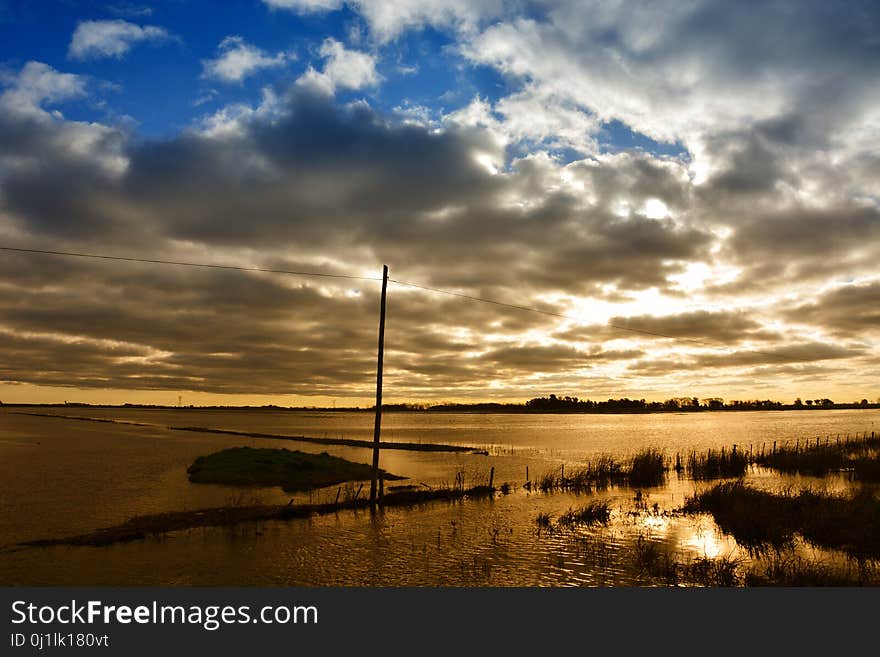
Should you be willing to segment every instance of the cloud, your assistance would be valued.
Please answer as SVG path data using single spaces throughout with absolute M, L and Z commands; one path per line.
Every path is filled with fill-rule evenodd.
M 81 60 L 110 57 L 121 58 L 136 44 L 142 42 L 160 42 L 171 38 L 170 32 L 161 27 L 150 25 L 141 26 L 119 19 L 114 20 L 97 20 L 83 21 L 78 24 L 72 36 L 68 51 L 68 57 Z
M 762 323 L 751 317 L 747 311 L 738 311 L 696 311 L 664 316 L 651 316 L 647 315 L 624 317 L 612 317 L 608 322 L 614 326 L 654 334 L 708 343 L 712 341 L 735 344 L 747 340 L 779 339 L 779 333 L 764 330 Z
M 691 138 L 695 133 L 736 127 L 789 110 L 802 100 L 812 108 L 826 102 L 849 104 L 849 100 L 830 98 L 828 93 L 816 93 L 824 82 L 838 82 L 865 99 L 863 84 L 878 74 L 860 58 L 876 55 L 877 43 L 871 35 L 878 18 L 865 11 L 842 15 L 817 2 L 799 6 L 796 12 L 786 3 L 744 5 L 707 1 L 681 4 L 677 2 L 643 3 L 625 1 L 611 4 L 600 2 L 557 2 L 542 16 L 499 22 L 466 43 L 464 54 L 479 62 L 486 63 L 589 105 L 600 116 L 616 117 L 641 132 L 659 139 Z M 783 24 L 804 38 L 780 40 L 778 29 Z M 841 65 L 855 78 L 836 81 Z M 807 67 L 811 76 L 796 75 Z
M 820 207 L 796 206 L 753 211 L 747 217 L 737 217 L 736 222 L 731 222 L 732 234 L 724 243 L 723 256 L 741 267 L 741 273 L 734 282 L 718 286 L 712 291 L 734 293 L 765 289 L 783 284 L 814 287 L 817 283 L 838 275 L 859 276 L 876 271 L 876 263 L 880 253 L 880 209 L 852 201 Z
M 377 85 L 381 79 L 376 69 L 376 57 L 368 53 L 348 49 L 341 43 L 329 37 L 322 44 L 319 51 L 320 56 L 325 59 L 323 67 L 320 72 L 310 67 L 297 82 L 302 86 L 323 94 L 333 94 L 337 88 L 355 90 Z
M 44 63 L 31 61 L 25 64 L 17 74 L 8 76 L 4 90 L 0 95 L 0 183 L 21 180 L 27 185 L 33 185 L 37 196 L 58 181 L 64 186 L 78 184 L 74 170 L 84 163 L 93 176 L 116 175 L 126 167 L 126 161 L 121 149 L 123 136 L 118 130 L 96 123 L 65 120 L 60 111 L 52 106 L 65 102 L 78 100 L 87 97 L 87 80 L 81 76 L 60 72 Z M 58 180 L 48 176 L 41 181 L 39 177 L 49 170 L 66 171 Z
M 425 26 L 472 31 L 483 21 L 503 14 L 504 3 L 500 0 L 262 0 L 270 9 L 287 10 L 306 14 L 339 10 L 345 5 L 360 14 L 367 23 L 375 39 L 381 43 L 394 39 L 408 29 L 418 30 Z
M 812 343 L 785 345 L 769 349 L 753 350 L 739 350 L 723 355 L 716 354 L 699 356 L 695 361 L 696 365 L 702 367 L 730 367 L 772 364 L 776 365 L 792 363 L 805 363 L 828 360 L 847 359 L 865 355 L 864 348 L 856 346 L 844 346 L 824 343 L 810 342 Z
M 356 89 L 377 85 L 379 77 L 376 71 L 376 62 L 375 57 L 367 53 L 346 49 L 343 44 L 333 39 L 326 39 L 320 49 L 320 55 L 326 59 L 323 71 L 337 87 Z
M 10 77 L 7 81 L 6 88 L 0 96 L 0 104 L 5 112 L 19 115 L 43 113 L 41 106 L 45 103 L 55 103 L 73 98 L 85 96 L 86 82 L 83 77 L 73 74 L 59 72 L 43 62 L 30 61 L 26 63 L 18 74 Z
M 240 83 L 246 78 L 263 69 L 281 67 L 293 58 L 290 54 L 282 52 L 271 55 L 259 48 L 247 43 L 241 36 L 228 36 L 221 41 L 218 47 L 218 58 L 202 61 L 203 71 L 203 77 L 216 79 L 226 82 Z
M 391 262 L 396 277 L 559 312 L 566 307 L 540 298 L 544 292 L 563 289 L 575 293 L 609 281 L 635 287 L 664 283 L 664 274 L 677 270 L 676 261 L 699 257 L 708 236 L 671 222 L 608 212 L 601 197 L 594 204 L 549 184 L 562 182 L 560 167 L 549 160 L 520 163 L 510 171 L 492 175 L 474 155 L 497 152 L 493 138 L 478 130 L 400 124 L 360 103 L 340 108 L 332 99 L 299 88 L 276 100 L 273 113 L 241 115 L 237 130 L 210 134 L 191 132 L 164 141 L 126 140 L 98 142 L 83 157 L 71 158 L 51 136 L 77 126 L 54 117 L 32 128 L 28 148 L 41 164 L 3 175 L 0 214 L 24 241 L 82 250 L 97 240 L 102 250 L 143 255 L 148 244 L 165 258 L 214 260 L 223 253 L 279 268 L 374 272 L 377 262 Z M 370 381 L 375 333 L 374 289 L 352 295 L 352 285 L 329 286 L 237 274 L 225 276 L 142 267 L 129 270 L 86 262 L 48 261 L 28 266 L 5 259 L 16 282 L 2 293 L 4 326 L 15 335 L 16 367 L 6 370 L 7 378 L 46 384 L 63 382 L 63 375 L 40 366 L 48 332 L 57 355 L 72 338 L 86 344 L 114 339 L 151 358 L 119 361 L 82 350 L 79 385 L 202 389 L 216 391 L 352 393 Z M 472 373 L 469 385 L 496 379 L 503 367 L 527 375 L 529 366 L 568 377 L 573 369 L 610 360 L 612 355 L 563 345 L 553 349 L 514 346 L 512 338 L 559 324 L 556 318 L 398 287 L 389 306 L 389 365 L 400 383 L 422 391 L 426 377 L 452 383 L 464 370 Z M 480 344 L 487 335 L 501 341 L 480 357 L 466 358 L 460 344 Z M 127 162 L 120 175 L 107 176 L 100 162 L 112 154 Z M 619 157 L 622 173 L 634 164 L 630 158 Z M 22 129 L 10 124 L 8 138 Z
M 765 349 L 734 349 L 722 354 L 699 354 L 688 357 L 656 358 L 640 360 L 627 367 L 631 373 L 643 376 L 663 376 L 676 373 L 689 375 L 695 372 L 703 373 L 696 376 L 706 375 L 713 369 L 726 369 L 747 368 L 747 373 L 751 378 L 746 381 L 752 385 L 761 381 L 761 376 L 814 374 L 835 371 L 835 369 L 811 364 L 826 361 L 837 361 L 862 358 L 867 353 L 862 347 L 810 342 L 800 344 L 780 345 Z
M 259 102 L 226 104 L 182 133 L 161 139 L 141 138 L 106 125 L 65 120 L 61 104 L 86 98 L 87 80 L 34 63 L 7 77 L 0 101 L 0 235 L 19 244 L 145 256 L 373 276 L 386 261 L 397 279 L 564 315 L 549 316 L 391 284 L 386 361 L 389 389 L 402 398 L 525 397 L 552 392 L 592 396 L 730 396 L 726 391 L 760 389 L 796 397 L 802 384 L 834 398 L 833 386 L 876 397 L 876 264 L 880 246 L 878 133 L 876 11 L 830 12 L 820 3 L 740 5 L 703 0 L 691 3 L 573 3 L 562 0 L 517 15 L 515 6 L 395 3 L 388 13 L 366 1 L 347 4 L 361 15 L 374 40 L 358 51 L 332 39 L 320 45 L 320 60 L 291 87 L 267 86 Z M 376 285 L 368 281 L 341 281 L 4 256 L 0 261 L 0 326 L 8 353 L 2 376 L 8 380 L 70 386 L 69 362 L 80 386 L 334 395 L 369 398 L 374 372 Z M 375 88 L 384 41 L 429 24 L 444 31 L 462 66 L 490 67 L 505 80 L 501 92 L 452 110 L 381 112 L 364 100 L 348 103 L 333 97 L 337 90 Z M 604 141 L 617 130 L 635 144 L 628 149 Z M 675 341 L 612 328 L 611 324 L 671 336 Z M 670 157 L 646 137 L 677 144 Z M 241 40 L 226 42 L 215 60 L 243 45 Z M 239 64 L 230 79 L 258 71 Z M 256 53 L 273 67 L 280 54 Z
M 840 336 L 856 339 L 880 331 L 880 281 L 859 284 L 841 285 L 820 295 L 814 300 L 784 311 L 784 315 L 790 322 L 812 326 L 821 326 Z
M 522 148 L 533 148 L 536 144 L 549 149 L 571 148 L 583 154 L 597 153 L 599 149 L 595 139 L 601 128 L 600 123 L 589 112 L 565 99 L 554 98 L 537 89 L 528 87 L 518 92 L 504 97 L 493 105 L 480 98 L 476 98 L 467 106 L 446 115 L 447 122 L 473 127 L 479 127 L 493 131 L 498 141 L 505 144 L 517 144 L 527 142 Z
M 273 9 L 290 10 L 305 13 L 331 11 L 340 9 L 344 4 L 344 0 L 263 0 L 264 4 Z

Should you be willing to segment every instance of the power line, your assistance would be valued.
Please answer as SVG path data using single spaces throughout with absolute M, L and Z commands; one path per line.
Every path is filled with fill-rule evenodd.
M 62 256 L 104 260 L 166 265 L 267 273 L 312 277 L 381 282 L 383 278 L 317 272 L 255 267 L 251 267 L 154 259 L 61 251 L 0 246 L 0 250 L 10 252 Z M 528 306 L 508 303 L 493 299 L 485 298 L 395 279 L 388 278 L 389 282 L 404 286 L 478 302 L 580 322 L 578 318 L 564 314 Z M 715 346 L 697 339 L 671 335 L 608 323 L 609 328 L 667 339 L 692 342 L 707 346 Z
M 520 310 L 532 312 L 568 319 L 575 319 L 566 315 L 562 314 L 526 306 L 517 305 L 490 299 L 478 297 L 441 289 L 389 278 L 389 282 L 395 283 L 401 285 L 462 298 L 474 301 L 486 303 Z
M 189 262 L 164 260 L 82 253 L 21 248 L 0 246 L 0 250 L 14 252 L 75 257 L 84 258 L 167 265 L 206 268 L 254 272 L 260 272 L 312 277 L 320 277 L 355 280 L 374 281 L 381 281 L 381 278 L 336 274 L 279 269 Z

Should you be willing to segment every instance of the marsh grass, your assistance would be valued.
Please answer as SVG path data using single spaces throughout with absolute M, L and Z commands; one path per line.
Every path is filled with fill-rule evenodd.
M 214 483 L 244 486 L 280 486 L 287 492 L 305 491 L 346 482 L 369 480 L 373 471 L 370 465 L 353 462 L 324 452 L 317 454 L 279 448 L 234 447 L 197 458 L 187 470 L 189 480 L 194 483 Z M 380 470 L 386 480 L 403 478 Z
M 640 576 L 659 581 L 670 586 L 679 584 L 679 567 L 673 555 L 666 551 L 661 544 L 640 533 L 633 547 L 632 557 L 636 570 Z
M 653 448 L 648 448 L 636 454 L 630 461 L 627 472 L 628 484 L 632 486 L 646 487 L 659 486 L 664 483 L 668 469 L 666 465 L 664 456 L 660 451 Z
M 854 478 L 859 481 L 875 483 L 880 482 L 880 460 L 877 453 L 873 455 L 857 458 L 850 461 L 850 465 Z
M 757 456 L 754 460 L 756 464 L 786 473 L 794 473 L 822 477 L 834 472 L 845 471 L 852 471 L 857 479 L 865 481 L 880 481 L 880 436 L 864 433 L 860 436 L 847 437 L 843 440 L 826 438 L 824 442 L 817 438 L 815 442 L 811 441 L 797 441 L 795 445 L 786 444 L 770 452 Z
M 724 448 L 720 451 L 710 449 L 703 453 L 692 452 L 687 458 L 685 470 L 692 479 L 701 480 L 742 477 L 747 473 L 749 462 L 748 456 L 742 452 L 737 452 L 735 448 L 728 452 Z
M 649 487 L 662 485 L 665 481 L 668 468 L 665 457 L 659 450 L 649 448 L 624 461 L 619 461 L 608 455 L 601 455 L 583 465 L 572 468 L 560 467 L 546 473 L 537 480 L 536 487 L 543 492 L 564 491 L 578 493 L 590 493 L 596 490 L 603 490 L 615 486 L 636 486 Z
M 776 549 L 792 545 L 796 535 L 817 546 L 841 550 L 856 557 L 867 558 L 880 558 L 880 503 L 870 490 L 862 490 L 850 497 L 804 489 L 796 492 L 790 489 L 777 494 L 754 489 L 738 481 L 721 483 L 688 499 L 683 510 L 689 513 L 707 512 L 711 514 L 721 529 L 734 536 L 739 543 L 751 551 L 758 551 L 770 547 Z
M 750 586 L 793 586 L 797 587 L 852 586 L 880 586 L 880 570 L 874 562 L 849 560 L 842 565 L 834 565 L 789 554 L 774 553 L 751 567 L 745 576 L 745 585 Z
M 594 501 L 579 509 L 575 510 L 570 510 L 558 518 L 558 524 L 565 527 L 570 527 L 578 525 L 583 525 L 590 526 L 600 524 L 604 525 L 608 523 L 611 517 L 611 509 L 608 501 Z

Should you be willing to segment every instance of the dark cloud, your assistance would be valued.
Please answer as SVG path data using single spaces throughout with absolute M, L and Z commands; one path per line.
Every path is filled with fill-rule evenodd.
M 747 350 L 749 349 L 737 350 L 727 354 L 715 354 L 698 356 L 694 360 L 694 364 L 700 367 L 731 367 L 775 364 L 800 363 L 818 361 L 857 358 L 865 353 L 864 347 L 852 346 L 842 346 L 831 344 L 811 342 L 811 343 L 786 345 L 765 349 Z
M 880 281 L 866 284 L 841 286 L 817 297 L 815 300 L 785 311 L 783 315 L 786 319 L 794 323 L 823 327 L 838 335 L 857 338 L 865 334 L 880 332 Z
M 765 291 L 796 283 L 812 282 L 818 284 L 840 275 L 859 275 L 876 270 L 877 259 L 880 255 L 880 209 L 853 203 L 818 208 L 812 207 L 798 207 L 772 211 L 759 211 L 741 218 L 731 226 L 735 231 L 724 246 L 725 259 L 741 267 L 741 273 L 733 282 L 711 286 L 710 293 L 735 293 L 746 291 Z
M 866 353 L 864 348 L 857 346 L 844 346 L 819 343 L 807 343 L 799 345 L 784 345 L 763 349 L 747 349 L 733 350 L 726 353 L 696 354 L 691 356 L 646 358 L 628 365 L 628 372 L 637 376 L 658 377 L 677 375 L 684 377 L 696 377 L 704 381 L 712 375 L 712 371 L 730 368 L 748 368 L 748 375 L 744 377 L 731 376 L 726 379 L 726 385 L 746 385 L 756 386 L 763 381 L 775 385 L 780 378 L 798 381 L 821 375 L 832 376 L 847 371 L 847 366 L 831 366 L 819 363 L 830 361 L 862 360 Z
M 652 316 L 648 315 L 625 317 L 612 317 L 609 324 L 626 329 L 675 338 L 683 338 L 697 342 L 737 343 L 746 340 L 774 340 L 780 337 L 778 333 L 765 330 L 760 322 L 750 316 L 747 311 L 695 311 L 676 315 L 662 316 Z
M 585 368 L 597 363 L 634 358 L 639 356 L 642 352 L 637 350 L 605 351 L 600 349 L 589 351 L 583 351 L 573 347 L 562 345 L 519 345 L 496 348 L 480 355 L 479 359 L 483 365 L 491 367 L 501 371 L 518 370 L 525 373 L 534 372 L 552 372 Z

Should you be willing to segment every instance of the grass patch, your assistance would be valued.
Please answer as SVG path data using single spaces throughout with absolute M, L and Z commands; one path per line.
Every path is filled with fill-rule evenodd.
M 880 482 L 880 458 L 875 456 L 871 457 L 862 457 L 851 460 L 849 465 L 852 469 L 853 475 L 858 481 L 875 483 Z
M 559 525 L 569 527 L 576 525 L 587 525 L 606 524 L 610 521 L 611 511 L 608 501 L 595 501 L 577 510 L 570 510 L 561 516 L 558 521 Z
M 627 473 L 629 486 L 649 487 L 662 485 L 665 480 L 667 469 L 663 454 L 656 449 L 648 448 L 638 453 L 631 459 Z
M 619 461 L 608 455 L 603 455 L 573 469 L 567 469 L 563 466 L 545 474 L 537 480 L 536 487 L 543 492 L 551 492 L 560 490 L 578 493 L 591 493 L 594 489 L 601 490 L 617 485 L 621 486 L 644 487 L 659 486 L 664 483 L 668 469 L 665 457 L 657 449 L 649 448 L 638 453 L 627 461 Z
M 693 452 L 688 456 L 685 468 L 690 477 L 697 480 L 703 480 L 741 477 L 746 474 L 750 459 L 742 452 L 737 452 L 735 448 L 728 453 L 724 448 L 720 451 L 710 449 L 704 455 Z
M 351 481 L 361 481 L 370 479 L 372 475 L 371 466 L 350 461 L 324 453 L 316 454 L 273 448 L 235 447 L 197 458 L 187 470 L 191 482 L 198 483 L 209 483 L 246 486 L 280 486 L 287 492 L 304 491 Z M 401 477 L 381 471 L 386 480 L 399 480 Z
M 822 477 L 830 473 L 842 471 L 853 471 L 855 478 L 865 481 L 880 481 L 880 451 L 880 436 L 866 434 L 850 439 L 832 441 L 798 442 L 793 446 L 787 444 L 766 454 L 759 455 L 754 459 L 757 464 L 787 473 L 794 473 Z
M 745 584 L 752 587 L 767 586 L 785 586 L 806 587 L 875 586 L 880 584 L 880 574 L 876 565 L 869 562 L 854 563 L 848 562 L 842 567 L 835 568 L 830 565 L 797 556 L 774 554 L 765 561 L 752 567 L 745 575 Z
M 723 531 L 733 535 L 740 544 L 755 551 L 768 547 L 777 548 L 791 544 L 797 533 L 813 545 L 840 550 L 860 558 L 880 558 L 880 503 L 870 491 L 864 490 L 851 497 L 804 490 L 797 492 L 787 491 L 780 494 L 765 492 L 747 486 L 741 482 L 726 482 L 717 485 L 688 499 L 683 510 L 687 512 L 710 512 Z
M 551 528 L 551 517 L 549 513 L 540 513 L 536 518 L 536 523 L 539 528 Z

